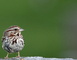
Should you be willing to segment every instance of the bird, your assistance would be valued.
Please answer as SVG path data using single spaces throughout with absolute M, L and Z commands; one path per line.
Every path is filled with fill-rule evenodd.
M 24 47 L 24 42 L 23 35 L 20 33 L 25 30 L 16 25 L 14 25 L 8 28 L 3 32 L 2 41 L 2 47 L 7 53 L 6 57 L 3 57 L 6 59 L 10 57 L 8 57 L 10 53 L 18 53 L 18 56 L 16 57 L 20 57 L 20 52 Z

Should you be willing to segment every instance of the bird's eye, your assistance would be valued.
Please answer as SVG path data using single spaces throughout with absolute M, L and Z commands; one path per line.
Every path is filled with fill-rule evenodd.
M 15 31 L 19 29 L 14 29 Z

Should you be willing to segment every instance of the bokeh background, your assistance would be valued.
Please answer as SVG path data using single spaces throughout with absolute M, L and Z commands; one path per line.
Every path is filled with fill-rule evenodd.
M 24 37 L 25 41 L 25 46 L 23 50 L 21 52 L 21 56 L 26 56 L 24 57 L 31 56 L 36 56 L 51 57 L 62 58 L 66 58 L 70 57 L 73 58 L 77 58 L 77 1 L 75 0 L 0 0 L 0 38 L 1 38 L 4 31 L 4 30 L 13 25 L 17 25 L 23 28 L 26 31 L 22 32 L 22 33 Z M 3 58 L 6 54 L 6 52 L 2 49 L 1 44 L 2 44 L 0 41 L 0 58 Z M 16 56 L 18 54 L 16 53 L 17 54 L 13 53 L 15 54 L 10 54 L 10 57 Z

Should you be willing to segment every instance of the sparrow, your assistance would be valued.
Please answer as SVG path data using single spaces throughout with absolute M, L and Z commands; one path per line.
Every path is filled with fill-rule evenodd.
M 3 34 L 2 39 L 2 47 L 7 53 L 6 57 L 4 58 L 7 59 L 9 54 L 12 53 L 18 53 L 18 56 L 16 57 L 20 57 L 20 52 L 24 47 L 24 42 L 23 35 L 20 33 L 25 30 L 23 29 L 18 26 L 14 25 L 15 26 L 12 26 L 6 29 Z

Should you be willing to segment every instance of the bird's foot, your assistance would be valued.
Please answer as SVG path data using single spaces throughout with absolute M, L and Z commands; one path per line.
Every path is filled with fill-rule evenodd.
M 8 57 L 4 57 L 4 59 L 8 59 Z
M 21 56 L 16 56 L 18 58 Z

